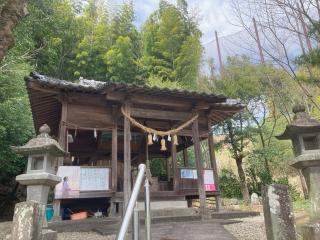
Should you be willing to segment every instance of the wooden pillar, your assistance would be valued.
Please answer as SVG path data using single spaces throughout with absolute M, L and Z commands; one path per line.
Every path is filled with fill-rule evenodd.
M 171 175 L 170 162 L 170 158 L 168 157 L 167 156 L 166 161 L 167 173 L 168 181 L 170 181 Z
M 125 116 L 124 118 L 124 170 L 123 193 L 124 197 L 123 212 L 124 214 L 126 209 L 130 198 L 131 192 L 131 144 L 130 122 Z M 126 102 L 124 105 L 124 111 L 128 114 L 130 114 L 130 107 L 129 103 Z
M 177 162 L 177 154 L 176 145 L 171 140 L 171 156 L 172 160 L 173 174 L 173 189 L 176 193 L 179 189 L 179 182 L 178 178 L 179 176 Z
M 67 124 L 67 119 L 68 105 L 66 97 L 63 97 L 61 103 L 61 116 L 59 128 L 59 137 L 58 141 L 61 147 L 65 150 L 67 150 L 67 127 L 66 122 Z M 62 166 L 63 164 L 64 159 L 65 158 L 61 157 L 58 162 L 58 166 Z
M 196 166 L 197 170 L 198 182 L 198 186 L 200 205 L 200 212 L 203 218 L 204 216 L 205 218 L 206 200 L 206 195 L 204 183 L 204 179 L 203 172 L 204 174 L 203 167 L 203 162 L 201 152 L 200 140 L 199 133 L 198 119 L 197 119 L 193 122 L 192 127 L 192 132 L 194 145 L 195 157 Z
M 115 107 L 113 107 L 113 119 L 112 138 L 112 187 L 115 192 L 117 191 L 117 173 L 118 167 L 117 169 L 118 163 L 118 146 L 117 148 L 118 140 L 118 132 L 117 113 L 117 108 Z
M 59 127 L 59 135 L 58 142 L 63 149 L 66 150 L 67 150 L 67 124 L 66 126 L 67 120 L 67 113 L 68 105 L 66 96 L 63 96 L 61 99 L 61 115 Z M 54 213 L 54 217 L 59 218 L 60 216 L 61 201 L 58 198 L 57 200 L 55 199 L 53 203 Z M 58 160 L 57 171 L 59 166 L 63 166 L 64 158 L 65 157 L 59 157 Z
M 216 190 L 219 191 L 219 182 L 218 171 L 217 167 L 215 151 L 214 146 L 214 140 L 211 126 L 211 122 L 209 119 L 208 124 L 208 133 L 209 131 L 208 138 L 209 154 L 211 165 L 211 167 L 213 168 L 215 187 L 216 185 Z M 215 195 L 216 205 L 216 210 L 218 211 L 222 209 L 222 204 L 221 202 L 220 191 L 216 197 Z
M 112 164 L 111 162 L 112 170 L 112 179 L 111 177 L 112 184 L 112 188 L 116 195 L 117 190 L 118 168 L 118 144 L 118 135 L 117 108 L 116 106 L 113 106 L 112 113 L 113 122 L 112 133 Z M 116 211 L 116 204 L 113 197 L 113 199 L 111 199 L 110 210 L 110 214 L 111 216 L 115 216 L 117 214 Z

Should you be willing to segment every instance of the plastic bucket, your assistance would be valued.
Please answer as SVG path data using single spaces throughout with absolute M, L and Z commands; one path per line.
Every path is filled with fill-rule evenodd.
M 53 207 L 48 206 L 46 209 L 46 217 L 47 221 L 49 221 L 53 218 L 54 212 Z

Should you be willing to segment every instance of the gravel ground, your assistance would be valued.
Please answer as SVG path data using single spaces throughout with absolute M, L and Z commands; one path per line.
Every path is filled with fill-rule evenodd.
M 243 222 L 227 225 L 224 226 L 226 230 L 227 230 L 238 239 L 241 240 L 266 240 L 266 236 L 264 222 L 264 217 L 262 216 L 259 216 L 255 217 L 250 217 L 246 218 L 236 219 L 234 220 L 239 220 Z
M 88 233 L 80 232 L 82 233 L 76 232 L 71 232 L 67 233 L 58 233 L 58 240 L 114 240 L 115 238 L 115 236 L 106 237 L 96 233 L 92 232 L 86 232 Z M 0 240 L 4 240 L 6 235 L 10 233 L 11 231 L 11 222 L 0 222 Z
M 115 238 L 115 236 L 112 237 L 112 236 L 109 237 L 103 236 L 99 234 L 92 232 L 84 233 L 80 233 L 72 232 L 70 233 L 59 233 L 58 236 L 58 240 L 114 240 Z
M 0 240 L 6 239 L 5 238 L 5 236 L 11 232 L 11 222 L 0 222 Z
M 263 216 L 256 216 L 258 217 L 253 217 L 237 219 L 243 222 L 227 225 L 224 226 L 226 230 L 227 230 L 239 240 L 266 240 L 264 221 Z M 80 232 L 82 233 L 74 232 L 67 233 L 58 233 L 58 240 L 114 240 L 115 236 L 108 237 L 92 232 L 86 232 L 88 233 Z M 0 222 L 0 240 L 3 240 L 6 234 L 10 233 L 11 222 Z

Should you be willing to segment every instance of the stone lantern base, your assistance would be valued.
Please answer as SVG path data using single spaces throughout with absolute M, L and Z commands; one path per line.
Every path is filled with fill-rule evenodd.
M 307 184 L 308 188 L 308 193 L 311 204 L 311 219 L 314 220 L 320 220 L 320 186 L 319 188 L 320 180 L 320 166 L 316 166 L 318 167 L 309 167 L 302 169 L 302 174 L 303 174 Z
M 34 201 L 39 202 L 46 205 L 47 204 L 48 194 L 51 186 L 55 186 L 57 184 L 61 181 L 61 178 L 55 175 L 48 173 L 44 172 L 40 172 L 42 173 L 23 174 L 16 177 L 16 179 L 19 183 L 23 185 L 27 185 L 27 201 Z

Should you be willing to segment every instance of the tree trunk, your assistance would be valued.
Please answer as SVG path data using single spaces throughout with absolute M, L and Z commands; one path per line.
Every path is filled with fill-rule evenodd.
M 248 205 L 250 203 L 250 199 L 249 192 L 246 180 L 246 178 L 244 170 L 242 166 L 242 159 L 236 159 L 237 168 L 239 177 L 240 178 L 241 190 L 243 197 L 243 198 L 245 205 Z
M 0 62 L 1 62 L 9 49 L 13 47 L 15 42 L 14 37 L 14 29 L 18 23 L 18 21 L 22 18 L 27 15 L 27 0 L 7 0 L 7 1 L 2 10 L 0 14 Z

